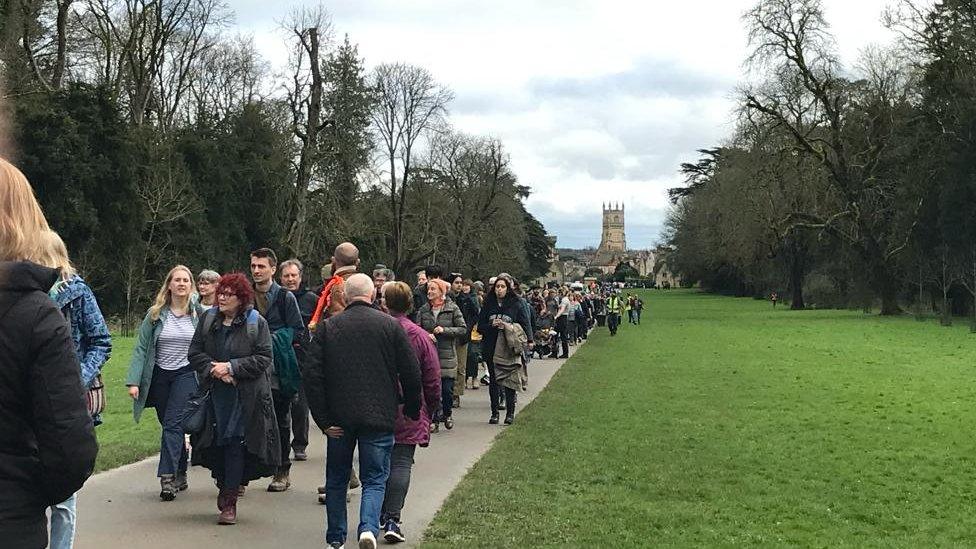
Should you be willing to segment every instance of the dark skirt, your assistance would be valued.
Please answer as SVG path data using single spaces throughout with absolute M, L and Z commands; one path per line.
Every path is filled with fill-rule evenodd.
M 212 384 L 211 393 L 211 403 L 216 424 L 215 437 L 216 445 L 223 446 L 229 443 L 243 439 L 245 432 L 245 425 L 243 419 L 243 412 L 237 388 L 232 384 L 217 381 Z

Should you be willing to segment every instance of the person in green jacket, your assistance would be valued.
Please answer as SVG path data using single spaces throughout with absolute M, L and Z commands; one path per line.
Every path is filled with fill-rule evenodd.
M 157 475 L 160 480 L 160 498 L 164 501 L 172 501 L 178 492 L 188 488 L 186 475 L 188 454 L 180 419 L 190 396 L 199 388 L 196 375 L 188 360 L 188 351 L 200 313 L 199 307 L 191 297 L 195 292 L 194 277 L 190 270 L 181 264 L 170 271 L 142 323 L 126 380 L 133 403 L 134 421 L 139 421 L 144 408 L 153 406 L 162 429 L 160 455 Z

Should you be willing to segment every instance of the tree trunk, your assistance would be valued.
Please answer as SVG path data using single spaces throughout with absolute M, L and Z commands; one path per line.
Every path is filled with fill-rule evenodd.
M 789 244 L 790 250 L 790 278 L 792 294 L 791 306 L 791 310 L 805 310 L 805 305 L 803 294 L 803 288 L 806 272 L 806 249 L 799 240 L 800 236 L 795 229 Z
M 889 273 L 887 268 L 883 265 L 876 268 L 874 277 L 877 289 L 881 299 L 881 316 L 894 316 L 902 314 L 903 312 L 898 303 L 897 295 L 898 293 L 898 284 L 894 277 Z
M 292 214 L 287 236 L 287 245 L 292 255 L 299 257 L 305 257 L 305 238 L 307 218 L 307 199 L 312 177 L 312 171 L 318 155 L 318 138 L 322 128 L 321 119 L 323 85 L 319 55 L 319 41 L 318 28 L 313 27 L 306 30 L 309 36 L 308 52 L 312 80 L 304 135 L 296 177 L 296 182 L 291 205 Z
M 57 4 L 56 29 L 56 37 L 57 45 L 55 65 L 53 71 L 51 85 L 53 89 L 60 89 L 62 86 L 66 65 L 67 35 L 67 23 L 69 8 L 74 0 L 59 0 Z

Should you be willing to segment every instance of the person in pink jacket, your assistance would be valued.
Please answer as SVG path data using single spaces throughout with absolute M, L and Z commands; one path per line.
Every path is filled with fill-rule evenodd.
M 427 447 L 430 440 L 431 418 L 439 416 L 441 404 L 441 382 L 440 363 L 437 350 L 426 331 L 411 321 L 407 316 L 413 308 L 413 291 L 405 282 L 386 282 L 381 289 L 381 304 L 402 326 L 417 357 L 421 372 L 423 397 L 419 420 L 413 420 L 404 416 L 401 405 L 395 424 L 395 442 L 390 461 L 390 472 L 386 487 L 386 492 L 381 514 L 381 522 L 384 532 L 384 539 L 389 543 L 405 542 L 400 523 L 401 514 L 409 487 L 416 446 Z

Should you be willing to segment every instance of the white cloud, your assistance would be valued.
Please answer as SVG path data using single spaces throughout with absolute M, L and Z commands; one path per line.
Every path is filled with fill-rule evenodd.
M 752 0 L 623 1 L 619 0 L 498 0 L 494 2 L 467 0 L 346 0 L 325 4 L 331 11 L 338 36 L 348 33 L 370 66 L 396 60 L 424 66 L 456 93 L 451 122 L 466 132 L 492 135 L 504 141 L 521 181 L 534 189 L 527 205 L 559 239 L 561 246 L 597 245 L 600 233 L 600 201 L 627 201 L 628 243 L 633 246 L 651 246 L 667 208 L 666 189 L 679 184 L 678 165 L 696 157 L 695 149 L 717 145 L 732 131 L 733 88 L 740 79 L 747 46 L 740 16 L 754 4 Z M 850 66 L 863 46 L 890 39 L 880 23 L 880 13 L 890 0 L 825 0 L 826 14 L 833 26 L 842 60 Z M 274 65 L 283 65 L 286 55 L 276 24 L 299 0 L 270 4 L 261 0 L 234 0 L 240 30 L 254 33 L 258 45 Z

